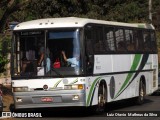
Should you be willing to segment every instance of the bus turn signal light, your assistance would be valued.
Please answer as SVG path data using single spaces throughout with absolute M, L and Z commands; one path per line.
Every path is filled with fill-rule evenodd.
M 65 84 L 64 89 L 73 90 L 79 90 L 77 89 L 81 90 L 84 89 L 84 85 L 82 84 L 74 84 L 72 85 L 66 85 Z

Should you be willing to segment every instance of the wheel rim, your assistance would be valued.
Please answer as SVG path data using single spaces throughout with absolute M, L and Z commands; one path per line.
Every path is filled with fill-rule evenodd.
M 100 107 L 104 106 L 104 97 L 101 93 L 98 98 L 98 102 Z
M 105 88 L 103 84 L 103 88 L 101 92 L 100 94 L 99 92 L 98 101 L 98 105 L 99 109 L 104 110 L 106 98 L 105 97 Z
M 144 98 L 144 91 L 142 83 L 141 85 L 140 94 L 140 98 L 142 102 Z

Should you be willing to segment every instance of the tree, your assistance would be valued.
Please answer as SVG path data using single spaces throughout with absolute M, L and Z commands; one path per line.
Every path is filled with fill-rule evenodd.
M 1 0 L 0 6 L 3 11 L 4 11 L 1 18 L 0 23 L 0 33 L 3 33 L 5 27 L 7 22 L 7 20 L 12 13 L 13 15 L 13 13 L 22 9 L 27 5 L 30 0 Z
M 5 70 L 5 66 L 8 62 L 9 61 L 0 54 L 0 73 L 3 73 Z
M 31 0 L 32 4 L 29 4 L 28 8 L 27 6 L 28 11 L 27 11 L 31 18 L 32 17 L 34 19 L 42 18 L 53 17 L 61 17 L 74 16 L 78 16 L 83 14 L 87 12 L 85 11 L 87 7 L 85 7 L 85 6 L 87 2 L 83 2 L 86 0 L 80 0 L 82 1 L 76 0 Z

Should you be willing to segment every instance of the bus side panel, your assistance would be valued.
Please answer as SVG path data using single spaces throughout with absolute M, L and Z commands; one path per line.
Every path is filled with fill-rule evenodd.
M 94 92 L 92 96 L 92 101 L 90 101 L 91 105 L 96 105 L 98 102 L 98 97 L 97 99 L 98 93 L 98 82 L 102 79 L 106 81 L 107 87 L 107 102 L 108 102 L 125 99 L 135 97 L 139 95 L 139 84 L 142 76 L 144 78 L 146 86 L 146 94 L 150 94 L 157 89 L 157 82 L 158 84 L 157 75 L 158 75 L 157 70 L 158 70 L 157 65 L 158 67 L 157 60 L 157 55 L 137 54 L 131 54 L 129 55 L 95 55 L 94 74 L 99 76 L 93 78 L 90 83 L 94 89 Z M 113 87 L 110 83 L 111 79 L 114 79 L 115 83 L 115 90 L 114 97 L 110 96 L 113 95 L 110 88 Z M 100 73 L 105 74 L 107 75 L 98 75 L 98 74 L 102 74 Z M 156 85 L 153 87 L 154 83 Z
M 112 55 L 95 55 L 94 58 L 95 62 L 94 60 L 94 69 L 93 74 L 106 73 L 107 73 L 113 72 L 113 60 Z
M 153 86 L 152 90 L 153 88 L 152 92 L 156 91 L 158 88 L 158 55 L 157 54 L 153 54 L 152 58 L 152 62 L 153 64 L 152 63 L 153 67 L 152 65 L 154 71 L 153 72 L 153 81 L 152 86 L 153 84 L 152 88 Z
M 134 55 L 112 55 L 113 57 L 113 64 L 112 62 L 113 66 L 113 72 L 123 72 L 130 71 L 131 65 L 132 65 L 133 57 L 132 56 Z
M 94 60 L 94 72 L 92 73 L 96 74 L 103 73 L 120 72 L 129 71 L 133 60 L 133 56 L 135 55 L 95 55 L 94 58 L 95 62 Z

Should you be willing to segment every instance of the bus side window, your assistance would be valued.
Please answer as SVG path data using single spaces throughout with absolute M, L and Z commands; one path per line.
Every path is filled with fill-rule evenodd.
M 124 38 L 124 34 L 123 29 L 119 28 L 117 29 L 116 27 L 115 33 L 116 41 L 117 51 L 126 51 L 126 44 L 124 40 L 126 40 Z
M 93 53 L 92 44 L 91 40 L 86 40 L 86 69 L 88 73 L 92 73 L 93 71 L 94 59 L 93 56 L 94 58 Z
M 104 40 L 107 52 L 108 51 L 115 51 L 114 37 L 114 28 L 112 27 L 107 27 L 106 25 L 104 32 Z
M 85 33 L 85 53 L 86 61 L 85 59 L 86 64 L 86 68 L 87 74 L 92 74 L 93 72 L 94 59 L 93 50 L 93 40 L 94 36 L 93 35 L 92 26 L 86 26 Z
M 151 40 L 149 31 L 145 31 L 143 34 L 144 43 L 144 47 L 145 51 L 150 51 L 151 49 Z
M 117 49 L 118 47 L 118 51 L 125 51 L 125 42 L 124 41 L 120 41 L 119 43 L 118 41 L 118 46 Z
M 128 51 L 134 51 L 135 49 L 135 45 L 133 39 L 133 31 L 131 30 L 125 30 L 125 34 L 126 46 Z
M 156 44 L 156 40 L 155 33 L 153 32 L 151 32 L 151 50 L 154 52 L 158 51 L 157 50 Z
M 100 54 L 105 52 L 105 50 L 103 38 L 103 27 L 98 25 L 95 25 L 93 28 L 93 38 L 95 45 L 94 43 L 94 47 L 95 53 L 99 53 L 97 54 L 101 53 Z
M 86 50 L 87 54 L 91 55 L 92 54 L 93 54 L 92 44 L 91 40 L 88 39 L 86 42 Z
M 136 48 L 139 52 L 143 52 L 144 50 L 144 42 L 143 37 L 142 30 L 136 30 L 135 33 L 136 47 Z

